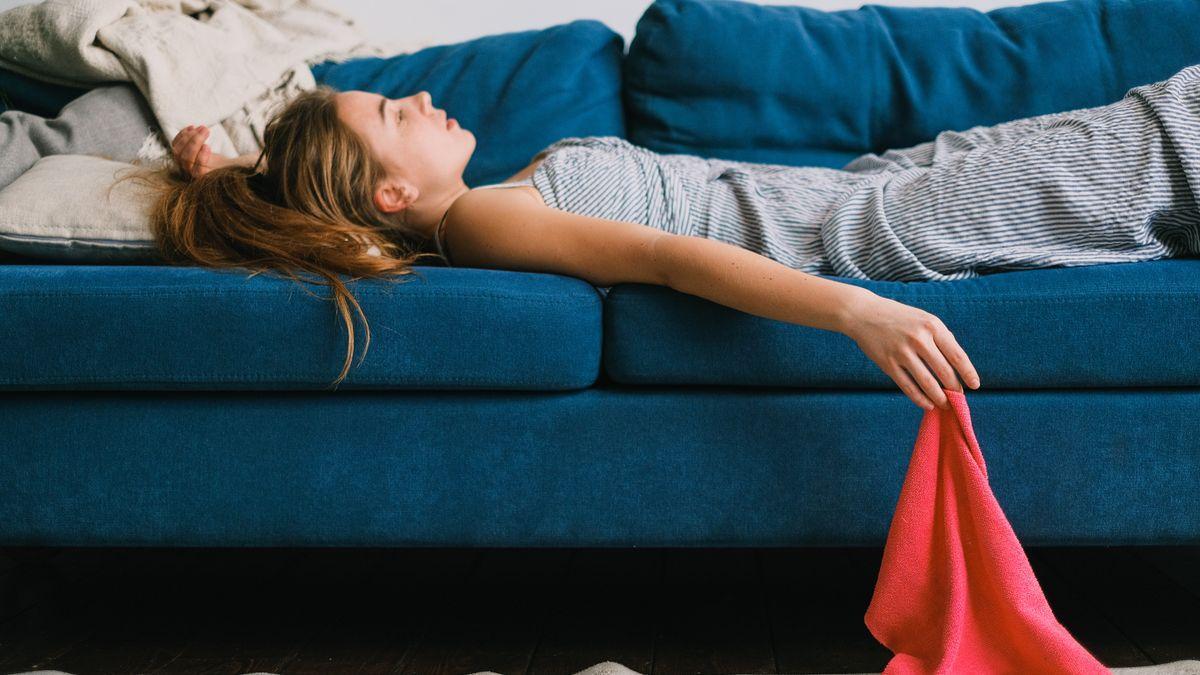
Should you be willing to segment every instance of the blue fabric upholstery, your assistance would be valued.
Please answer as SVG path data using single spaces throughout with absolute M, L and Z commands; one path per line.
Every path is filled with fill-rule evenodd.
M 62 85 L 35 78 L 0 67 L 0 112 L 11 109 L 33 113 L 43 117 L 55 118 L 66 104 L 90 90 L 88 89 Z
M 595 387 L 577 392 L 60 392 L 0 393 L 6 433 L 0 458 L 0 545 L 433 546 L 674 546 L 883 545 L 923 412 L 897 391 L 652 387 Z M 1193 420 L 1200 419 L 1200 390 L 1123 388 L 1044 391 L 994 389 L 969 394 L 974 429 L 986 456 L 990 485 L 1023 545 L 1199 543 L 1200 517 L 1196 494 L 1200 471 Z
M 431 47 L 413 53 L 385 58 L 367 58 L 338 63 L 318 64 L 311 69 L 318 82 L 342 90 L 364 90 L 400 98 L 426 89 L 435 104 L 476 136 L 476 150 L 463 176 L 470 186 L 502 181 L 526 166 L 538 151 L 562 137 L 589 135 L 625 135 L 621 96 L 620 66 L 624 51 L 624 39 L 603 23 L 593 20 L 578 20 L 544 29 L 493 35 L 456 44 Z
M 322 391 L 342 368 L 347 336 L 326 289 L 267 275 L 183 267 L 4 264 L 0 281 L 0 546 L 682 546 L 883 545 L 923 413 L 844 335 L 752 316 L 669 288 L 627 283 L 600 289 L 573 277 L 506 270 L 424 267 L 395 284 L 368 279 L 350 283 L 372 328 L 369 351 L 357 315 L 355 365 L 336 393 Z M 658 0 L 641 20 L 626 66 L 629 139 L 657 150 L 777 163 L 839 166 L 860 153 L 921 143 L 940 131 L 1115 100 L 1130 86 L 1161 79 L 1200 58 L 1199 4 L 1182 0 L 1072 0 L 999 9 L 865 7 L 837 12 L 716 0 Z M 1200 419 L 1200 260 L 1177 260 L 1010 272 L 951 282 L 877 282 L 838 278 L 935 313 L 952 329 L 982 375 L 983 389 L 969 393 L 974 429 L 987 458 L 990 485 L 1023 545 L 1200 544 L 1200 464 L 1194 420 Z M 569 135 L 623 135 L 620 37 L 598 22 L 581 21 L 540 31 L 504 34 L 388 58 L 315 67 L 323 83 L 402 96 L 424 88 L 479 140 L 467 184 L 504 180 L 550 142 Z
M 861 153 L 910 146 L 933 138 L 941 130 L 993 124 L 1021 117 L 1111 103 L 1134 86 L 1163 79 L 1200 60 L 1200 4 L 1189 0 L 1067 0 L 999 8 L 986 12 L 964 7 L 896 7 L 868 4 L 854 10 L 824 11 L 801 6 L 762 5 L 734 0 L 656 0 L 639 20 L 624 66 L 628 140 L 653 150 L 770 163 L 840 167 Z
M 73 389 L 311 389 L 322 390 L 337 377 L 345 361 L 346 331 L 326 288 L 275 277 L 192 267 L 7 265 L 0 282 L 0 388 L 12 390 Z M 585 388 L 596 382 L 600 360 L 601 295 L 586 281 L 557 275 L 494 270 L 417 267 L 415 275 L 398 281 L 362 280 L 348 284 L 360 302 L 371 328 L 371 341 L 364 359 L 364 329 L 354 310 L 356 349 L 350 373 L 337 389 L 383 388 L 556 390 Z
M 1177 259 L 1017 271 L 947 282 L 897 282 L 828 277 L 931 312 L 943 321 L 972 360 L 985 389 L 1192 386 L 1200 384 L 1200 359 L 1180 357 L 1200 352 L 1200 259 Z M 607 295 L 604 312 L 604 369 L 615 383 L 665 385 L 744 385 L 894 389 L 898 386 L 845 334 L 759 317 L 665 287 L 637 284 L 616 284 Z

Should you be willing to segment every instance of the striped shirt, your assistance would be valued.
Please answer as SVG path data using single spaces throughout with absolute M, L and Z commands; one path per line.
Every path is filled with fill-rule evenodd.
M 1187 66 L 1169 79 L 1129 89 L 1122 99 L 1107 105 L 1023 118 L 996 125 L 940 132 L 933 140 L 907 148 L 861 155 L 840 169 L 753 163 L 653 152 L 615 136 L 567 137 L 546 147 L 543 160 L 527 180 L 480 187 L 535 186 L 548 206 L 575 213 L 642 224 L 669 232 L 724 241 L 809 273 L 878 280 L 952 280 L 1011 270 L 1149 260 L 1200 253 L 1200 221 L 1195 196 L 1200 184 L 1200 66 Z

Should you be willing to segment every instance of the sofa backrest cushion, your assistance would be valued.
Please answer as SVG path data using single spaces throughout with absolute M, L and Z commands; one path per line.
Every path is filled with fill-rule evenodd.
M 1200 60 L 1200 4 L 1191 0 L 1067 0 L 998 8 L 987 12 L 965 7 L 893 7 L 869 4 L 853 10 L 823 11 L 801 6 L 760 5 L 738 0 L 656 0 L 640 18 L 624 66 L 627 139 L 652 150 L 780 164 L 840 167 L 859 154 L 909 146 L 932 139 L 940 130 L 995 124 L 1017 118 L 1107 104 L 1119 99 L 1132 87 L 1161 80 Z
M 0 68 L 0 113 L 10 110 L 17 110 L 33 113 L 43 117 L 56 118 L 66 104 L 90 90 L 89 89 L 63 85 L 31 77 L 8 69 Z
M 526 166 L 538 151 L 564 136 L 625 135 L 621 96 L 620 72 L 624 49 L 624 38 L 597 20 L 578 20 L 544 29 L 498 34 L 449 45 L 441 45 L 387 58 L 368 57 L 338 63 L 328 62 L 311 67 L 317 82 L 340 90 L 359 89 L 399 98 L 424 89 L 430 93 L 434 106 L 443 109 L 476 137 L 475 152 L 463 175 L 468 186 L 502 181 Z

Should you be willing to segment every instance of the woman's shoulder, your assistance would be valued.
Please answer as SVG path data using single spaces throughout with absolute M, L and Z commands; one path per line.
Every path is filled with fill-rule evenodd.
M 476 221 L 493 221 L 500 214 L 509 209 L 514 211 L 535 204 L 545 206 L 545 201 L 535 186 L 524 182 L 515 182 L 478 186 L 469 190 L 458 196 L 446 211 L 435 229 L 433 238 L 436 249 L 450 262 L 450 247 L 447 232 L 460 232 Z
M 444 214 L 435 232 L 436 238 L 443 238 L 445 230 L 462 221 L 494 214 L 508 205 L 526 205 L 532 203 L 545 205 L 545 201 L 536 187 L 525 180 L 484 185 L 472 188 L 457 197 Z
M 539 191 L 527 177 L 522 179 L 478 186 L 469 190 L 467 194 L 477 195 L 485 193 L 489 193 L 488 201 L 494 203 L 503 203 L 513 198 L 522 200 L 532 197 L 539 203 L 544 205 L 544 200 Z M 473 200 L 479 197 L 472 197 Z

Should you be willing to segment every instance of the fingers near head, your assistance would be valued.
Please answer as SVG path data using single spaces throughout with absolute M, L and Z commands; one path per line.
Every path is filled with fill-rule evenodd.
M 207 152 L 209 151 L 209 147 L 206 145 L 199 149 L 195 156 L 193 167 L 193 172 L 198 172 L 202 169 L 204 161 L 207 156 Z

